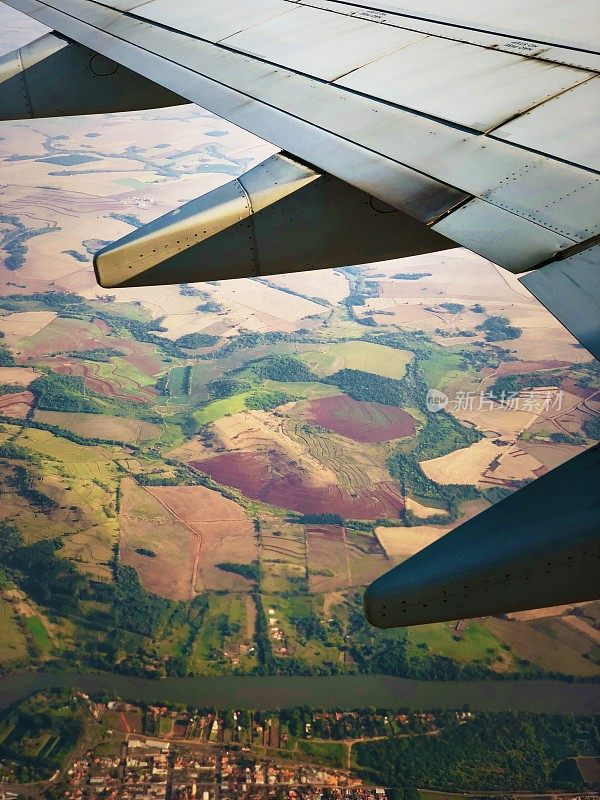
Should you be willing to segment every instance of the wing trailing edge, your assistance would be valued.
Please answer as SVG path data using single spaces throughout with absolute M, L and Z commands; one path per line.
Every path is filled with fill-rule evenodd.
M 98 252 L 94 259 L 97 281 L 106 288 L 182 283 L 258 276 L 358 264 L 447 249 L 457 245 L 419 221 L 332 176 L 283 154 L 278 153 L 237 179 L 224 185 L 139 229 Z
M 376 580 L 366 591 L 364 601 L 367 619 L 376 627 L 387 628 L 461 619 L 594 600 L 600 593 L 600 445 L 596 445 L 470 520 Z
M 0 120 L 7 120 L 131 111 L 178 105 L 189 102 L 175 93 L 99 54 L 82 45 L 55 34 L 50 33 L 19 49 L 0 58 Z

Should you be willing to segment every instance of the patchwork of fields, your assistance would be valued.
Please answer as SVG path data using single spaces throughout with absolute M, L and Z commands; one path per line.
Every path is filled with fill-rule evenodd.
M 7 184 L 2 190 L 2 233 L 34 232 L 16 254 L 0 250 L 0 510 L 5 540 L 18 543 L 0 554 L 0 668 L 62 663 L 147 676 L 210 674 L 326 674 L 381 671 L 420 677 L 547 672 L 583 676 L 600 675 L 599 613 L 594 603 L 576 612 L 561 608 L 528 618 L 487 620 L 377 633 L 363 620 L 361 592 L 370 581 L 528 481 L 535 479 L 599 439 L 600 376 L 589 356 L 513 278 L 481 259 L 458 250 L 355 268 L 241 281 L 121 290 L 109 293 L 97 286 L 89 263 L 101 237 L 115 238 L 257 163 L 270 148 L 226 126 L 222 137 L 211 137 L 212 118 L 197 108 L 133 114 L 126 138 L 139 144 L 124 149 L 122 119 L 50 120 L 4 130 L 0 153 Z M 519 409 L 495 397 L 508 386 L 524 392 L 552 387 L 551 407 Z M 427 389 L 443 390 L 450 400 L 445 412 L 427 408 Z M 47 586 L 33 579 L 44 565 Z M 176 123 L 179 145 L 167 144 Z

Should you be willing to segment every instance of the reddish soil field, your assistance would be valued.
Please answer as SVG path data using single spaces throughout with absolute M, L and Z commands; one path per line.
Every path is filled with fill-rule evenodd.
M 399 408 L 372 402 L 359 402 L 346 395 L 341 395 L 310 401 L 304 414 L 306 418 L 322 427 L 359 442 L 386 442 L 393 439 L 412 436 L 416 429 L 416 422 L 408 413 Z
M 122 351 L 124 359 L 129 363 L 147 375 L 155 375 L 163 368 L 163 364 L 155 352 L 153 346 L 147 343 L 126 339 L 113 337 L 104 340 L 104 346 L 108 346 Z
M 343 529 L 341 527 L 334 525 L 311 525 L 306 527 L 306 533 L 312 548 L 317 543 L 321 541 L 336 542 L 340 542 L 344 541 Z
M 565 379 L 562 383 L 560 387 L 562 390 L 576 396 L 586 399 L 596 393 L 596 390 L 579 385 L 571 379 Z
M 600 759 L 596 757 L 585 756 L 576 758 L 576 760 L 582 776 L 587 783 L 592 783 L 600 780 Z
M 0 414 L 20 419 L 24 419 L 31 408 L 34 400 L 33 394 L 27 390 L 23 392 L 10 394 L 0 396 Z
M 94 324 L 105 334 L 109 334 L 113 333 L 113 329 L 111 325 L 104 320 L 100 319 L 94 319 Z
M 295 464 L 279 453 L 274 451 L 251 453 L 238 452 L 229 453 L 210 459 L 191 462 L 192 466 L 208 474 L 220 483 L 234 487 L 250 498 L 302 513 L 336 513 L 344 517 L 368 520 L 383 517 L 397 518 L 403 508 L 403 500 L 399 487 L 390 482 L 375 484 L 366 491 L 353 494 L 336 484 L 316 484 L 308 479 L 306 473 L 299 471 Z

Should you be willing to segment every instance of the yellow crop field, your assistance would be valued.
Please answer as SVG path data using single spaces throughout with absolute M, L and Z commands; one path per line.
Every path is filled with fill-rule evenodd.
M 413 358 L 413 353 L 405 350 L 399 350 L 389 347 L 369 342 L 358 341 L 337 343 L 316 350 L 303 353 L 301 357 L 309 367 L 321 377 L 329 376 L 342 369 L 348 369 L 359 370 L 398 380 L 405 376 L 406 366 Z

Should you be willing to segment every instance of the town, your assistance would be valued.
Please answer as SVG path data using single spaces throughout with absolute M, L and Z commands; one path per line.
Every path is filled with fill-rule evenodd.
M 63 796 L 69 800 L 92 800 L 97 797 L 107 800 L 252 800 L 275 798 L 282 800 L 360 800 L 386 800 L 388 796 L 383 788 L 363 786 L 361 781 L 341 771 L 301 764 L 289 764 L 275 758 L 258 758 L 247 752 L 205 747 L 188 748 L 149 738 L 129 737 L 117 756 L 96 756 L 92 750 L 69 768 Z

